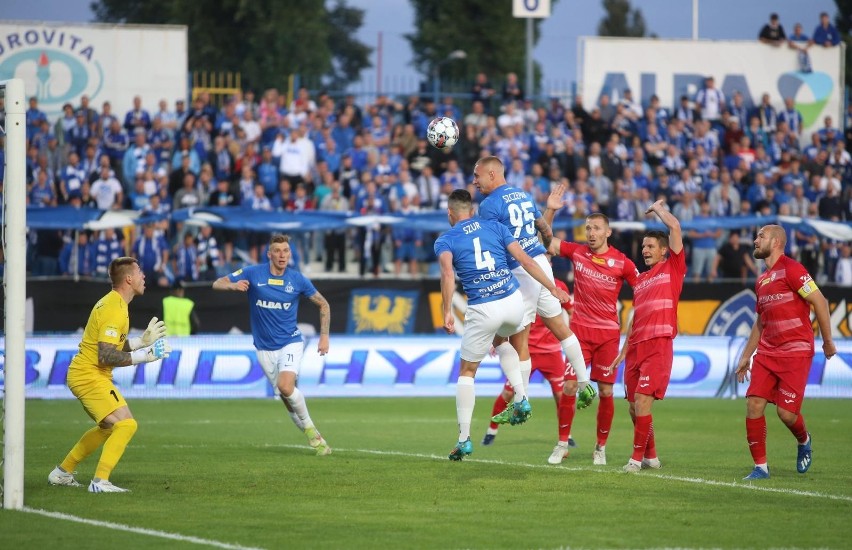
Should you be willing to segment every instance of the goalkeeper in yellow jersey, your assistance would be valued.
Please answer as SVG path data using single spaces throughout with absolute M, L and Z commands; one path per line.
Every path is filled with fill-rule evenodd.
M 145 292 L 145 278 L 136 258 L 120 257 L 111 261 L 108 272 L 113 289 L 95 304 L 90 315 L 77 353 L 72 360 L 67 375 L 67 386 L 79 400 L 87 413 L 98 424 L 83 435 L 60 464 L 48 476 L 49 484 L 80 487 L 74 476 L 77 465 L 102 445 L 103 449 L 93 478 L 88 487 L 89 492 L 129 492 L 109 482 L 110 475 L 137 429 L 137 424 L 125 400 L 113 382 L 112 368 L 156 361 L 166 357 L 171 350 L 164 337 L 166 333 L 165 323 L 153 317 L 142 337 L 128 339 L 129 322 L 128 305 L 136 297 Z

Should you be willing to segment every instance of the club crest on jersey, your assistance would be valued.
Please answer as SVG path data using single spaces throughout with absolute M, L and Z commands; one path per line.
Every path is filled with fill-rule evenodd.
M 615 264 L 615 260 L 611 258 L 607 260 L 607 264 L 609 267 L 613 267 Z
M 293 293 L 296 291 L 295 290 L 291 283 L 288 281 L 286 286 L 285 287 L 285 292 L 289 293 Z

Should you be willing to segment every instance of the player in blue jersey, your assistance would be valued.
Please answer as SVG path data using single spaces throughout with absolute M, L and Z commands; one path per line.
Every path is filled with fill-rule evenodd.
M 546 274 L 549 282 L 553 286 L 553 273 L 545 251 L 553 236 L 550 225 L 544 220 L 533 199 L 521 189 L 506 184 L 503 165 L 499 158 L 491 156 L 480 159 L 474 167 L 474 184 L 486 198 L 480 203 L 479 216 L 484 219 L 496 221 L 506 227 L 527 255 L 533 259 Z M 577 408 L 586 408 L 597 394 L 590 384 L 579 341 L 571 331 L 563 318 L 561 305 L 541 283 L 535 279 L 514 260 L 510 258 L 508 264 L 519 283 L 525 306 L 524 329 L 510 337 L 509 341 L 519 357 L 525 390 L 528 386 L 532 366 L 528 346 L 530 327 L 538 313 L 543 322 L 559 341 L 564 354 L 576 372 L 578 388 Z M 506 410 L 492 418 L 495 423 L 511 422 L 513 404 L 509 404 Z M 502 365 L 505 356 L 509 354 L 502 338 L 497 338 L 494 344 Z M 544 245 L 537 236 L 540 231 Z
M 287 267 L 291 256 L 291 248 L 288 235 L 274 234 L 271 239 L 267 255 L 269 262 L 240 269 L 213 282 L 214 290 L 230 290 L 248 293 L 252 333 L 258 360 L 271 384 L 277 388 L 294 424 L 305 433 L 310 445 L 319 456 L 331 454 L 331 448 L 318 431 L 309 414 L 303 393 L 296 387 L 304 346 L 302 335 L 297 326 L 297 314 L 300 296 L 305 296 L 320 309 L 320 333 L 318 351 L 320 355 L 325 355 L 329 348 L 330 306 L 326 299 L 319 293 L 310 280 L 296 270 Z
M 449 455 L 449 459 L 458 461 L 472 453 L 470 430 L 475 401 L 474 376 L 481 361 L 489 350 L 495 336 L 507 337 L 522 330 L 525 317 L 523 299 L 520 293 L 518 281 L 506 263 L 511 259 L 516 262 L 553 295 L 557 304 L 569 299 L 568 294 L 557 287 L 535 261 L 527 255 L 509 231 L 499 223 L 472 217 L 472 200 L 469 191 L 461 189 L 452 192 L 448 199 L 448 218 L 452 228 L 437 239 L 434 248 L 441 270 L 441 287 L 445 330 L 451 334 L 455 332 L 455 318 L 451 308 L 453 294 L 456 288 L 454 270 L 461 282 L 468 300 L 460 353 L 460 369 L 456 392 L 457 414 L 459 430 L 458 442 Z M 520 368 L 518 355 L 510 345 L 506 344 L 507 349 L 501 355 L 501 366 L 514 391 L 512 424 L 524 423 L 531 413 Z

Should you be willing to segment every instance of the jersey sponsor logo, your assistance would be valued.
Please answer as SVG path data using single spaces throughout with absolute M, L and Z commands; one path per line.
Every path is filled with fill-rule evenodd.
M 759 297 L 758 302 L 759 305 L 765 305 L 774 302 L 784 300 L 788 297 L 788 293 L 773 293 L 775 294 L 770 294 Z
M 664 272 L 648 278 L 638 283 L 634 289 L 634 294 L 643 290 L 651 286 L 658 284 L 664 284 L 669 282 L 670 278 L 669 274 Z
M 795 392 L 791 392 L 782 388 L 783 389 L 779 389 L 779 393 L 780 393 L 785 396 L 790 398 L 795 399 L 797 398 L 797 394 Z
M 509 268 L 501 268 L 500 270 L 494 271 L 485 272 L 473 279 L 473 283 L 476 284 L 489 280 L 507 277 L 510 273 Z
M 112 338 L 118 337 L 118 332 L 115 328 L 111 327 L 107 327 L 105 331 L 105 335 L 108 337 L 114 337 Z
M 602 273 L 584 264 L 584 262 L 575 262 L 575 270 L 579 273 L 602 282 L 617 286 L 618 282 L 615 277 Z M 595 261 L 594 257 L 592 260 Z
M 357 334 L 404 334 L 413 332 L 417 311 L 417 302 L 419 293 L 415 291 L 390 291 L 363 289 L 352 290 L 350 305 L 350 313 L 347 332 Z
M 283 280 L 277 279 L 268 279 L 267 282 L 270 286 L 283 286 Z
M 232 277 L 234 277 L 238 276 L 243 273 L 243 269 L 241 268 L 231 274 Z
M 274 301 L 270 301 L 258 299 L 255 304 L 257 308 L 258 307 L 266 309 L 285 310 L 289 310 L 292 304 Z
M 760 281 L 760 286 L 763 286 L 770 283 L 774 280 L 774 273 L 773 275 L 770 279 L 770 277 L 766 277 Z
M 606 263 L 605 259 L 594 256 L 592 256 L 592 262 L 593 262 L 600 265 L 605 265 Z

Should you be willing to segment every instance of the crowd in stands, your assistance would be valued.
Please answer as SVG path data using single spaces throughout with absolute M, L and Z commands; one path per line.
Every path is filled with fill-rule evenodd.
M 164 99 L 151 111 L 140 96 L 127 113 L 114 113 L 108 101 L 95 110 L 84 95 L 79 105 L 66 104 L 58 119 L 48 119 L 33 96 L 26 113 L 28 205 L 47 209 L 60 204 L 166 215 L 177 209 L 206 205 L 268 211 L 300 212 L 312 210 L 374 214 L 442 211 L 452 190 L 469 186 L 474 163 L 485 154 L 502 158 L 508 183 L 526 189 L 542 207 L 554 183 L 567 182 L 569 191 L 558 217 L 582 218 L 599 210 L 615 221 L 642 221 L 646 206 L 662 196 L 680 221 L 732 216 L 780 214 L 852 222 L 852 158 L 845 145 L 852 136 L 852 105 L 840 125 L 827 115 L 816 132 L 805 136 L 802 117 L 791 99 L 766 93 L 749 109 L 741 92 L 727 98 L 710 75 L 694 97 L 682 96 L 674 106 L 661 105 L 656 95 L 642 105 L 627 88 L 590 100 L 577 94 L 569 103 L 556 97 L 539 104 L 527 96 L 513 73 L 494 86 L 484 72 L 476 75 L 469 97 L 448 93 L 437 106 L 432 98 L 413 95 L 402 102 L 380 95 L 372 103 L 359 105 L 352 95 L 339 100 L 327 93 L 299 89 L 291 101 L 275 89 L 237 94 L 217 109 L 207 93 L 199 93 L 189 106 L 177 99 L 172 109 Z M 165 219 L 142 227 L 137 233 L 111 230 L 92 234 L 45 231 L 31 231 L 28 267 L 32 275 L 77 274 L 103 276 L 111 258 L 128 253 L 139 257 L 150 285 L 215 278 L 236 263 L 262 261 L 268 234 L 183 227 Z M 431 259 L 431 236 L 404 226 L 373 226 L 296 235 L 294 253 L 303 263 L 322 258 L 326 272 L 345 271 L 347 261 L 357 261 L 360 273 L 421 274 Z M 695 281 L 752 277 L 757 267 L 750 259 L 752 230 L 688 232 L 692 277 Z M 806 229 L 791 230 L 787 251 L 823 280 L 852 286 L 851 244 L 827 240 Z M 802 53 L 814 42 L 822 48 L 840 40 L 832 26 L 808 39 L 798 29 L 788 38 L 775 15 L 759 37 L 774 46 L 785 41 Z M 457 119 L 463 136 L 452 150 L 439 151 L 424 139 L 428 122 L 440 114 Z M 614 235 L 614 244 L 638 260 L 638 235 L 623 230 Z

